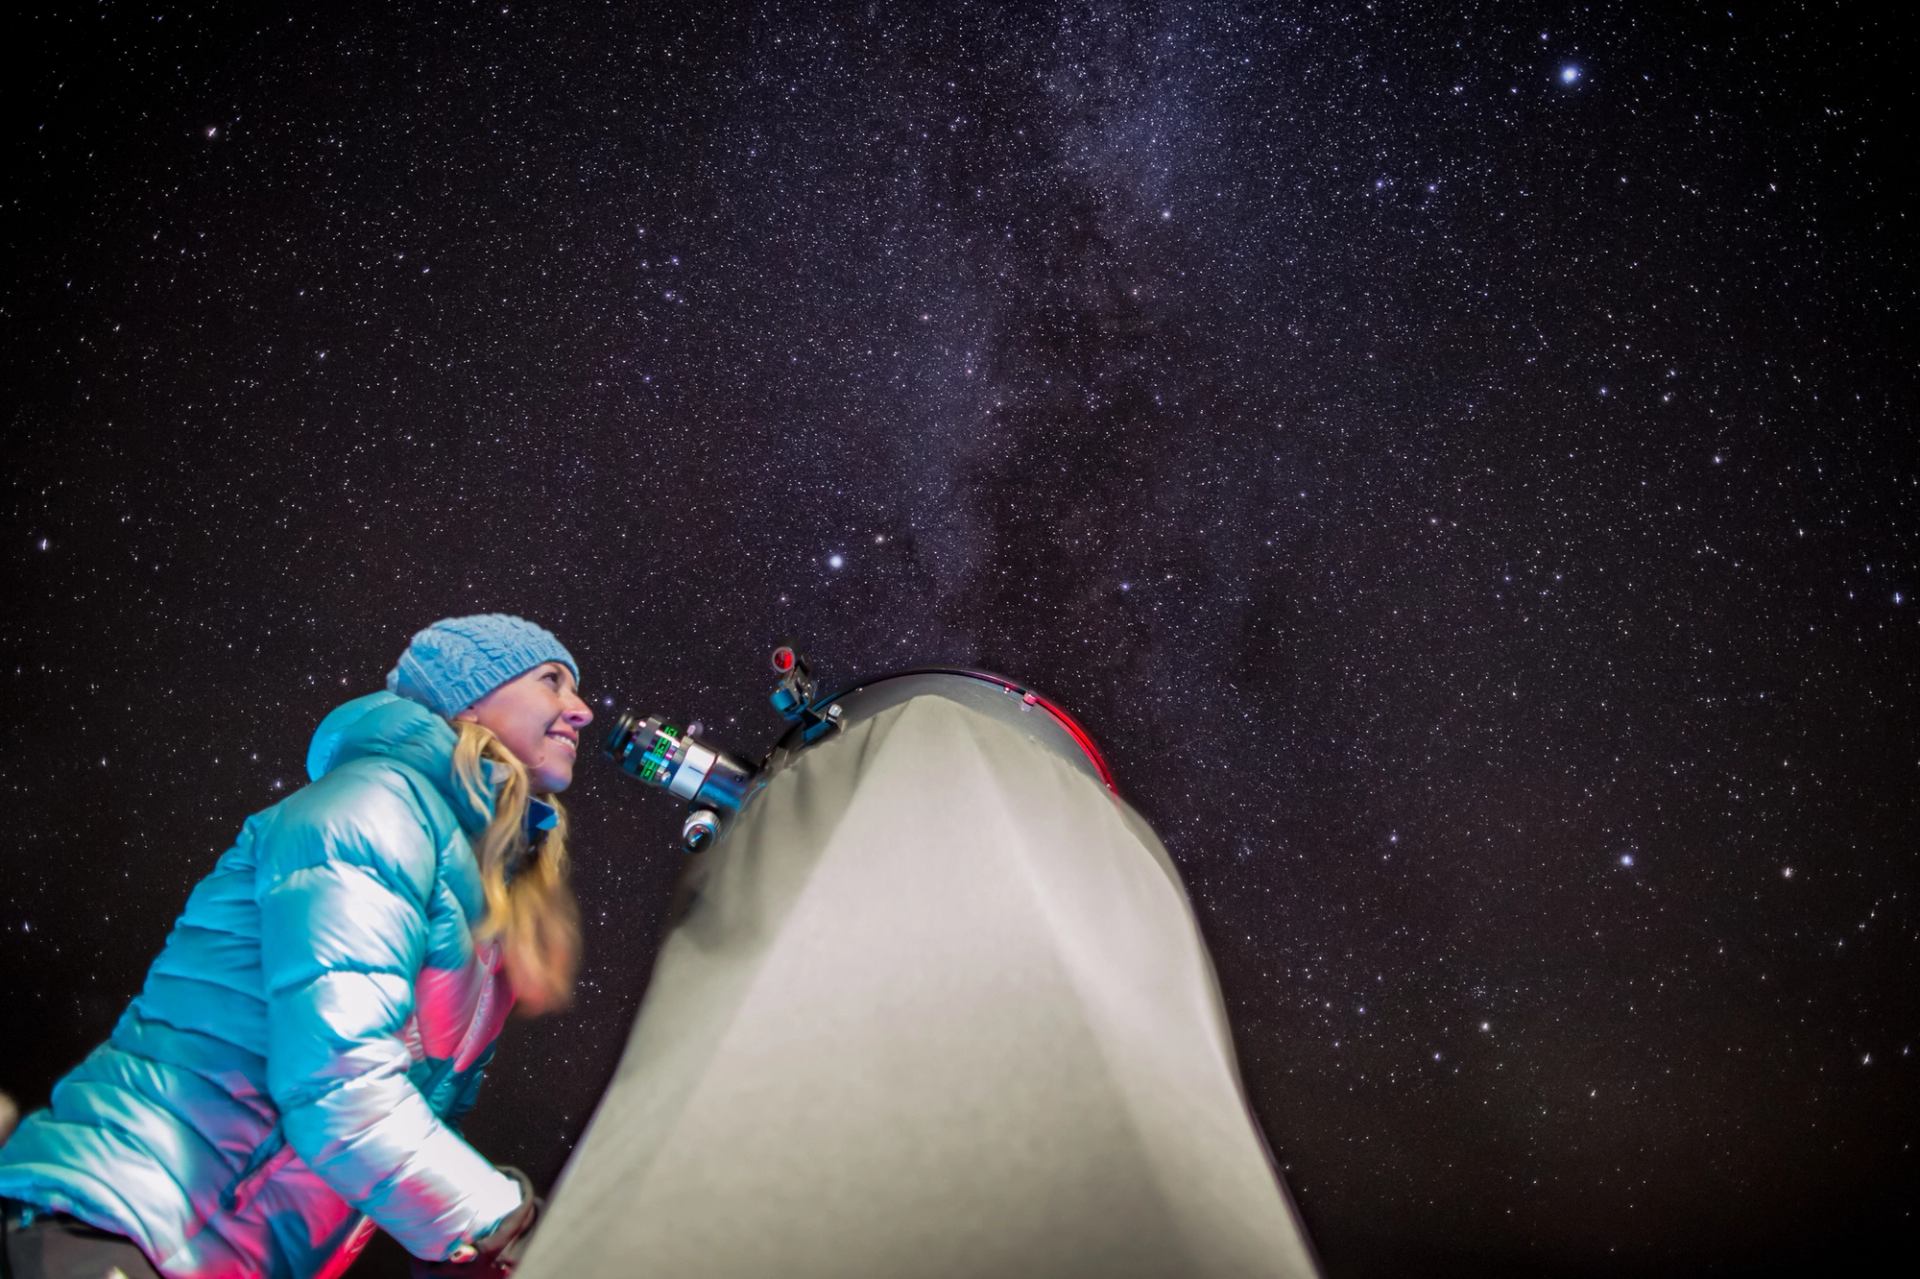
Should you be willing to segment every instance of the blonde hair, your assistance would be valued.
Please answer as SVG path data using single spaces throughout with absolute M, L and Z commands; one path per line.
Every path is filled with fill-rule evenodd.
M 568 880 L 567 847 L 568 817 L 553 795 L 541 797 L 556 810 L 556 822 L 535 851 L 528 842 L 525 820 L 532 788 L 529 772 L 492 731 L 472 721 L 455 721 L 454 777 L 464 796 L 483 813 L 492 794 L 492 819 L 474 842 L 488 912 L 476 933 L 481 940 L 499 938 L 503 965 L 520 1007 L 533 1015 L 561 1009 L 571 1000 L 581 947 L 578 908 Z M 485 774 L 503 777 L 496 790 Z

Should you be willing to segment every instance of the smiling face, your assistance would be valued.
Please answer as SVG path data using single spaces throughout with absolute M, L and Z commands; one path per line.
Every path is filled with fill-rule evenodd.
M 571 671 L 559 662 L 546 662 L 501 685 L 453 718 L 477 723 L 491 730 L 530 771 L 535 793 L 558 793 L 571 783 L 581 730 L 594 719 L 591 710 L 578 694 Z

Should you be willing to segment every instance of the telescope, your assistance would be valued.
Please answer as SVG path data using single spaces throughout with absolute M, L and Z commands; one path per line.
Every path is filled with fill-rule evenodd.
M 605 749 L 622 771 L 687 803 L 681 841 L 691 853 L 625 1054 L 560 1180 L 515 1279 L 626 1279 L 629 1275 L 966 1277 L 971 1276 L 1318 1276 L 1310 1241 L 1244 1092 L 1218 982 L 1177 869 L 1147 822 L 1129 805 L 1095 739 L 1059 704 L 1016 680 L 964 667 L 924 667 L 867 677 L 823 695 L 796 649 L 774 649 L 772 705 L 786 725 L 765 752 L 749 756 L 657 716 L 618 715 Z

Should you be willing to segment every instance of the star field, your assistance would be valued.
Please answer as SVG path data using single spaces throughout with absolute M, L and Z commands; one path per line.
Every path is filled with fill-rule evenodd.
M 775 735 L 765 652 L 791 638 L 828 684 L 915 663 L 974 664 L 1029 682 L 1076 712 L 1179 864 L 1219 967 L 1251 1099 L 1331 1275 L 1754 1273 L 1818 1260 L 1843 1272 L 1916 1239 L 1920 636 L 1910 45 L 1869 8 L 1148 4 L 685 7 L 489 4 L 248 6 L 92 3 L 11 17 L 0 315 L 6 430 L 0 782 L 16 820 L 0 898 L 0 980 L 10 995 L 0 1086 L 28 1106 L 113 1025 L 186 896 L 246 817 L 300 784 L 308 734 L 331 705 L 376 686 L 413 629 L 447 613 L 512 610 L 550 625 L 580 657 L 596 709 L 667 713 L 752 756 Z M 590 954 L 576 1010 L 510 1028 L 468 1131 L 481 1151 L 552 1182 L 624 1043 L 679 866 L 673 805 L 589 763 L 568 796 Z

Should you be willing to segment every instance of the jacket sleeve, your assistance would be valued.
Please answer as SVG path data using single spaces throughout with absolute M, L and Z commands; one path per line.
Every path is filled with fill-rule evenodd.
M 257 885 L 268 1010 L 268 1088 L 292 1150 L 341 1197 L 375 1221 L 418 1258 L 443 1260 L 459 1241 L 480 1236 L 519 1205 L 519 1189 L 434 1114 L 408 1075 L 413 1061 L 401 1034 L 414 1008 L 414 983 L 427 949 L 427 904 L 436 880 L 438 852 L 411 801 L 372 776 L 307 789 L 308 803 L 287 805 L 265 843 Z

